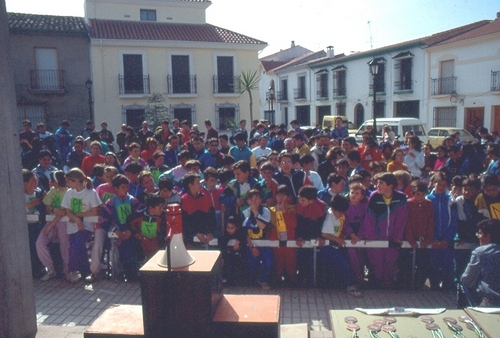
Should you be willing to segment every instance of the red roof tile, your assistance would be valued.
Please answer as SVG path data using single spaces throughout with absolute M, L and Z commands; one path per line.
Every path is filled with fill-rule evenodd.
M 491 21 L 487 20 L 484 20 L 462 26 L 452 29 L 434 34 L 430 36 L 421 39 L 429 46 L 440 44 L 445 41 L 450 39 L 454 39 L 458 37 L 476 30 L 488 25 Z
M 27 14 L 21 13 L 8 13 L 8 17 L 9 31 L 12 33 L 30 33 L 54 35 L 79 36 L 88 36 L 88 28 L 83 17 L 60 16 Z
M 423 48 L 439 44 L 443 42 L 466 33 L 481 28 L 491 22 L 488 20 L 484 20 L 455 28 L 428 36 L 402 42 L 391 45 L 381 47 L 371 50 L 359 52 L 338 58 L 335 56 L 334 60 L 344 59 L 348 60 L 352 58 L 357 58 L 375 55 L 383 53 L 388 50 L 394 50 L 400 48 L 407 48 L 411 45 L 419 45 Z M 321 67 L 325 65 L 329 65 L 333 59 L 320 59 L 312 61 L 309 65 L 313 67 Z
M 274 69 L 282 65 L 288 63 L 285 61 L 268 61 L 262 60 L 261 63 L 264 68 L 266 72 L 270 70 Z
M 447 39 L 439 41 L 439 43 L 435 43 L 432 45 L 437 45 L 444 44 L 461 41 L 473 38 L 494 34 L 500 33 L 500 19 L 496 19 L 488 23 L 463 33 Z
M 89 23 L 91 28 L 91 37 L 97 39 L 121 39 L 144 40 L 196 41 L 201 42 L 214 42 L 240 44 L 260 44 L 264 45 L 268 43 L 235 32 L 222 28 L 208 24 L 181 24 L 150 22 L 126 21 L 91 19 Z

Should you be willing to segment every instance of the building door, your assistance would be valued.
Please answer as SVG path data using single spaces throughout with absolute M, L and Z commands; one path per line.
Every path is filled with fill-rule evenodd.
M 190 78 L 189 59 L 189 55 L 171 55 L 172 73 L 172 89 L 173 93 L 190 93 Z
M 189 108 L 174 108 L 173 114 L 173 118 L 176 119 L 177 119 L 181 122 L 185 120 L 187 120 L 190 126 L 192 126 L 193 123 L 192 118 L 192 110 Z
M 234 64 L 233 57 L 225 56 L 217 56 L 217 71 L 218 83 L 217 81 L 218 89 L 217 93 L 231 93 L 235 92 L 234 73 Z
M 296 118 L 298 122 L 301 126 L 308 126 L 311 124 L 310 113 L 310 106 L 308 105 L 306 106 L 296 106 Z
M 218 110 L 218 123 L 217 128 L 221 131 L 225 130 L 229 130 L 231 125 L 233 125 L 238 122 L 236 122 L 236 115 L 235 108 L 233 107 L 219 107 Z
M 131 94 L 144 93 L 143 63 L 141 54 L 123 54 L 123 63 L 124 79 L 123 77 L 124 94 Z
M 469 130 L 470 130 L 470 126 L 474 125 L 475 126 L 485 126 L 484 123 L 484 107 L 477 107 L 472 108 L 465 108 L 464 117 L 464 129 Z
M 492 123 L 491 130 L 499 131 L 500 133 L 500 106 L 493 106 L 492 109 Z
M 405 118 L 405 117 L 412 118 L 419 118 L 419 103 L 418 99 L 413 101 L 401 101 L 395 102 L 396 113 L 395 116 Z
M 441 79 L 440 94 L 450 94 L 455 92 L 454 87 L 453 77 L 454 75 L 454 60 L 449 60 L 441 62 Z
M 322 126 L 324 116 L 331 115 L 331 106 L 318 106 L 317 109 L 317 118 L 316 124 L 321 124 Z
M 364 108 L 363 104 L 359 103 L 357 104 L 356 105 L 354 111 L 354 120 L 353 122 L 358 129 L 365 120 L 364 112 Z
M 132 127 L 133 129 L 137 131 L 141 129 L 142 123 L 145 119 L 145 109 L 127 109 L 126 112 L 126 123 L 127 125 Z

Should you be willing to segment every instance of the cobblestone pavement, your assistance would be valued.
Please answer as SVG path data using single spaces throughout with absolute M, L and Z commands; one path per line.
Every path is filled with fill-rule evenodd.
M 126 283 L 113 280 L 100 280 L 92 285 L 85 285 L 84 283 L 72 284 L 60 279 L 54 279 L 46 282 L 34 281 L 38 329 L 37 337 L 44 338 L 78 338 L 83 337 L 84 330 L 109 306 L 113 304 L 126 304 L 141 305 L 141 294 L 138 282 L 130 282 Z M 281 324 L 287 324 L 308 323 L 311 330 L 316 331 L 329 330 L 328 311 L 332 309 L 352 309 L 356 307 L 371 308 L 392 307 L 397 306 L 423 308 L 436 307 L 455 308 L 455 294 L 448 292 L 431 291 L 375 290 L 363 290 L 364 298 L 354 298 L 342 290 L 304 289 L 279 288 L 267 290 L 255 287 L 225 287 L 224 294 L 279 294 L 281 298 Z

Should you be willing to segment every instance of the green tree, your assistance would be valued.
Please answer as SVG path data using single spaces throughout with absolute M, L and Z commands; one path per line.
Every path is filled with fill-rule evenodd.
M 160 93 L 152 93 L 150 97 L 148 98 L 148 102 L 145 119 L 147 120 L 152 127 L 153 130 L 160 125 L 162 120 L 171 118 L 170 117 L 167 106 L 165 105 L 166 99 L 164 94 Z
M 241 95 L 248 91 L 249 99 L 250 117 L 250 121 L 253 121 L 253 102 L 252 91 L 258 89 L 259 85 L 260 78 L 256 70 L 253 71 L 249 70 L 248 71 L 244 71 L 237 77 L 240 92 L 240 96 Z

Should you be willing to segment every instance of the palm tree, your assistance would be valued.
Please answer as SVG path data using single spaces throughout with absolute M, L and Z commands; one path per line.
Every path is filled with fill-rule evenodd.
M 237 77 L 240 95 L 248 91 L 249 99 L 250 117 L 250 121 L 253 121 L 253 102 L 252 91 L 258 89 L 259 85 L 260 78 L 256 70 L 252 71 L 248 70 L 249 71 L 244 71 Z

